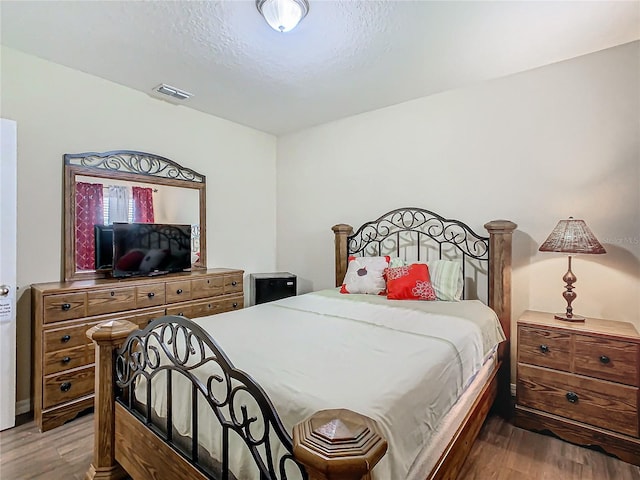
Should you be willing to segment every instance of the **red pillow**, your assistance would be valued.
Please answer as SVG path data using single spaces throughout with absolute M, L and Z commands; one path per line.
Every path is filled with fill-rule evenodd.
M 435 291 L 431 283 L 427 264 L 411 264 L 411 265 L 384 269 L 385 273 L 388 299 L 409 300 L 437 300 Z
M 116 270 L 127 271 L 133 271 L 138 270 L 140 264 L 146 255 L 144 251 L 135 249 L 130 251 L 123 256 L 119 259 L 116 265 Z

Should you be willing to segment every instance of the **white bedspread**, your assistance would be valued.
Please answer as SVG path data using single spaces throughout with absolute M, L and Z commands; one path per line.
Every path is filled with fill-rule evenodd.
M 383 297 L 367 295 L 341 295 L 335 290 L 326 290 L 196 320 L 220 345 L 237 368 L 249 373 L 268 393 L 288 431 L 296 424 L 321 409 L 347 408 L 376 419 L 389 443 L 388 452 L 373 472 L 375 480 L 396 480 L 405 478 L 412 463 L 429 439 L 441 418 L 447 413 L 481 365 L 486 354 L 505 338 L 495 313 L 479 301 L 443 302 L 391 301 Z M 178 409 L 177 404 L 190 405 L 190 390 L 174 388 L 174 425 L 182 435 L 190 435 L 189 408 Z M 220 436 L 203 439 L 204 426 L 201 421 L 200 441 L 212 452 L 219 448 Z M 158 415 L 166 415 L 166 398 L 155 394 L 152 403 Z M 241 466 L 236 465 L 236 475 L 243 480 L 250 477 Z

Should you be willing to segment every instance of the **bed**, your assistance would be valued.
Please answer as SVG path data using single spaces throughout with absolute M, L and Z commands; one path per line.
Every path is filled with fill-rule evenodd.
M 258 479 L 367 479 L 378 480 L 455 478 L 491 406 L 508 405 L 508 345 L 510 334 L 510 271 L 512 222 L 502 220 L 486 223 L 489 237 L 480 236 L 460 221 L 446 219 L 425 209 L 403 208 L 387 213 L 355 230 L 344 224 L 334 226 L 336 286 L 343 285 L 350 256 L 377 257 L 392 255 L 406 264 L 456 258 L 462 271 L 464 302 L 420 302 L 326 290 L 192 322 L 180 317 L 160 317 L 142 331 L 122 320 L 100 325 L 87 332 L 96 344 L 96 391 L 94 460 L 85 478 L 216 478 L 245 480 Z

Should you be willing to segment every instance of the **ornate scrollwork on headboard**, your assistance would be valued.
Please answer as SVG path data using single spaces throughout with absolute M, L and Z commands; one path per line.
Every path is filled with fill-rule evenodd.
M 352 235 L 348 236 L 348 254 L 356 254 L 364 252 L 373 243 L 378 243 L 380 255 L 383 251 L 382 245 L 385 241 L 390 240 L 394 241 L 397 252 L 399 252 L 402 244 L 401 237 L 402 233 L 409 232 L 429 237 L 440 245 L 447 244 L 453 245 L 465 255 L 480 260 L 488 260 L 489 244 L 489 238 L 478 235 L 469 227 L 460 221 L 447 219 L 431 211 L 417 208 L 400 208 L 387 213 L 375 220 L 365 223 Z M 417 251 L 419 261 L 420 251 Z

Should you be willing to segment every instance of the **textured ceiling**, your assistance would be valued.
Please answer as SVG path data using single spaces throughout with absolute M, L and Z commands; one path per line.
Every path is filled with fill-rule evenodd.
M 310 13 L 294 31 L 284 34 L 271 30 L 256 10 L 255 1 L 118 1 L 46 2 L 1 0 L 1 44 L 146 92 L 163 82 L 195 94 L 183 105 L 268 132 L 281 134 L 488 79 L 500 77 L 640 39 L 640 1 L 590 1 L 472 2 L 310 0 Z

